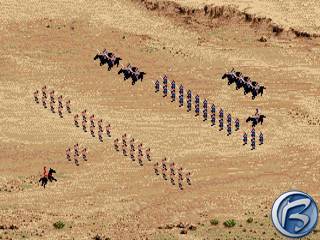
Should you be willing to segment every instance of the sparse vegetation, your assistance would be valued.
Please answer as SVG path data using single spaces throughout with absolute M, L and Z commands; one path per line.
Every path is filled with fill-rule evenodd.
M 211 225 L 218 225 L 219 223 L 220 222 L 216 219 L 211 219 L 210 221 Z
M 60 221 L 56 222 L 52 225 L 57 229 L 61 229 L 64 228 L 65 224 L 64 222 Z
M 225 221 L 223 224 L 224 226 L 230 228 L 235 226 L 236 225 L 236 221 L 233 219 L 232 219 Z

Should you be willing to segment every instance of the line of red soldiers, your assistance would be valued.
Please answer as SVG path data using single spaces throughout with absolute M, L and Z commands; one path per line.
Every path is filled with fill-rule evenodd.
M 74 146 L 74 161 L 77 166 L 79 166 L 79 162 L 78 160 L 80 155 L 79 152 L 79 145 L 77 142 Z M 86 147 L 83 147 L 81 151 L 82 159 L 85 161 L 87 161 L 87 155 L 88 151 Z M 69 146 L 66 150 L 66 157 L 68 161 L 71 161 L 71 149 Z

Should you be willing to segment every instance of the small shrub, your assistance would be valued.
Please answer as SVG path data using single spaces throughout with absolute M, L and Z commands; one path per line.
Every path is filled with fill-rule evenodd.
M 235 226 L 236 225 L 236 221 L 233 219 L 229 219 L 231 220 L 228 220 L 223 223 L 225 227 L 226 227 L 230 228 Z
M 253 218 L 251 217 L 250 216 L 247 220 L 247 223 L 252 223 L 253 222 Z
M 56 222 L 52 225 L 57 229 L 61 229 L 64 228 L 65 225 L 64 222 L 60 221 Z
M 216 219 L 211 219 L 210 221 L 211 225 L 218 225 L 219 221 Z

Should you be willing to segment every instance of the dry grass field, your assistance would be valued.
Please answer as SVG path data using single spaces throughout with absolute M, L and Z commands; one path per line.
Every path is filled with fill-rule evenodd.
M 297 189 L 307 192 L 319 203 L 320 165 L 320 38 L 300 38 L 289 35 L 276 35 L 262 27 L 232 18 L 219 18 L 208 20 L 206 16 L 179 15 L 171 7 L 148 10 L 141 1 L 118 0 L 60 0 L 42 1 L 2 0 L 0 4 L 0 212 L 0 239 L 91 239 L 98 234 L 113 239 L 146 239 L 153 240 L 176 239 L 284 239 L 271 224 L 270 215 L 272 203 L 280 194 L 291 189 Z M 302 31 L 320 33 L 318 1 L 230 1 L 176 1 L 190 8 L 200 8 L 207 4 L 233 3 L 240 10 L 271 18 L 275 22 L 287 28 L 293 27 Z M 190 113 L 154 91 L 153 81 L 165 73 L 174 80 L 204 98 L 240 119 L 241 129 L 230 136 Z M 123 66 L 129 62 L 147 73 L 144 80 L 133 86 L 117 74 L 118 68 L 108 71 L 93 60 L 94 55 L 105 47 L 121 57 Z M 224 72 L 234 67 L 267 87 L 263 96 L 253 101 L 220 79 Z M 73 115 L 84 109 L 112 125 L 112 137 L 101 142 L 73 125 Z M 113 149 L 113 140 L 125 133 L 151 148 L 152 161 L 141 166 Z M 164 157 L 191 172 L 192 185 L 180 190 L 153 173 L 153 165 Z M 34 102 L 33 92 L 45 86 L 71 100 L 72 114 L 64 113 L 63 119 Z M 252 151 L 249 146 L 242 146 L 242 133 L 250 130 L 250 125 L 244 121 L 258 107 L 267 117 L 265 123 L 256 128 L 265 134 L 265 144 Z M 77 143 L 88 148 L 88 162 L 80 161 L 80 167 L 66 160 L 65 149 Z M 44 166 L 55 168 L 58 182 L 48 183 L 46 190 L 37 184 Z M 195 226 L 185 234 L 180 234 L 181 228 L 170 226 L 181 223 Z M 235 218 L 237 225 L 232 228 L 223 227 L 223 221 Z M 64 229 L 56 229 L 52 224 L 62 220 L 65 224 Z M 320 238 L 320 233 L 316 231 L 307 237 L 315 240 Z M 267 42 L 256 41 L 262 36 L 266 36 Z M 209 223 L 212 219 L 220 221 L 216 226 Z M 246 222 L 252 216 L 253 223 Z

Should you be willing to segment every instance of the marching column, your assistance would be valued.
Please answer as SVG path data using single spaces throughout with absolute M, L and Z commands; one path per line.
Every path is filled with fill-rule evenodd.
M 222 107 L 219 112 L 219 131 L 223 130 L 223 119 L 224 113 Z
M 255 139 L 255 130 L 256 129 L 252 128 L 251 133 L 251 150 L 254 150 L 256 148 Z
M 208 111 L 207 106 L 207 102 L 206 98 L 203 102 L 203 121 L 206 121 L 207 119 L 208 114 L 207 111 Z
M 183 106 L 184 98 L 184 90 L 183 85 L 180 85 L 179 90 L 179 107 L 182 107 Z
M 195 98 L 195 116 L 199 116 L 200 106 L 200 99 L 198 95 L 196 95 Z
M 216 119 L 215 116 L 215 110 L 216 112 L 215 108 L 216 109 L 214 104 L 212 104 L 211 109 L 211 126 L 214 126 L 215 124 Z
M 191 90 L 188 90 L 187 95 L 187 112 L 190 112 L 191 111 L 192 99 L 192 94 Z
M 175 86 L 175 81 L 172 81 L 171 84 L 171 102 L 174 102 L 175 100 L 176 95 L 175 94 L 175 90 L 176 84 Z
M 228 136 L 231 135 L 232 129 L 231 128 L 232 124 L 232 120 L 230 112 L 227 116 L 227 134 Z
M 163 80 L 163 97 L 166 97 L 167 95 L 167 86 L 168 80 L 166 75 L 164 75 Z

